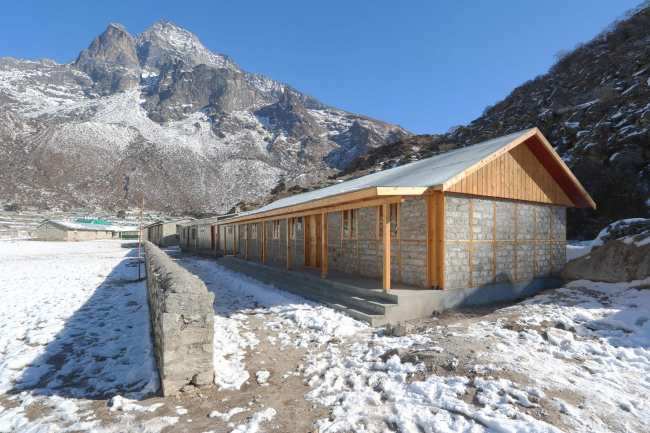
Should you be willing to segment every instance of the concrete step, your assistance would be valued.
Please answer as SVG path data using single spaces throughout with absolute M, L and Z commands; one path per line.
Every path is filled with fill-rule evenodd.
M 397 304 L 384 299 L 375 297 L 372 293 L 357 294 L 357 292 L 352 293 L 335 286 L 325 284 L 325 280 L 320 278 L 316 279 L 299 275 L 293 274 L 289 271 L 280 270 L 263 266 L 250 266 L 249 263 L 243 263 L 237 260 L 223 260 L 235 265 L 239 272 L 243 273 L 258 279 L 264 278 L 265 275 L 270 275 L 281 284 L 296 285 L 296 278 L 300 279 L 300 288 L 306 289 L 328 297 L 337 300 L 375 312 L 382 314 L 386 314 L 397 308 Z
M 304 297 L 310 300 L 324 304 L 330 307 L 347 313 L 354 318 L 368 322 L 372 326 L 380 326 L 388 322 L 386 316 L 397 308 L 397 304 L 372 296 L 361 296 L 356 293 L 352 293 L 324 284 L 320 281 L 301 275 L 291 275 L 289 271 L 280 270 L 264 266 L 256 266 L 252 263 L 226 257 L 217 261 L 218 263 L 235 271 L 275 286 L 281 289 Z

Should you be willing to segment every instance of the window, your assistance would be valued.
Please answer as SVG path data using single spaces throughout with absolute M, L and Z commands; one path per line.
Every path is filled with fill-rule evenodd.
M 342 211 L 342 237 L 347 238 L 357 238 L 357 227 L 358 209 L 353 209 L 349 210 Z
M 205 231 L 205 227 L 201 227 L 200 230 L 201 233 L 204 233 Z
M 252 224 L 251 229 L 251 239 L 257 239 L 257 224 Z
M 390 205 L 389 213 L 390 229 L 391 230 L 390 237 L 398 237 L 398 228 L 399 214 L 398 205 L 399 204 L 395 203 Z M 383 237 L 383 226 L 384 228 L 383 219 L 383 211 L 382 206 L 378 206 L 377 209 L 378 216 L 377 220 L 378 224 L 378 237 L 381 238 Z
M 196 230 L 197 229 L 193 228 L 191 230 L 191 238 L 192 240 L 196 239 Z
M 274 220 L 272 230 L 274 239 L 280 239 L 280 220 Z
M 296 218 L 297 229 L 295 230 L 299 231 L 303 231 L 302 230 L 303 217 L 300 217 Z
M 289 219 L 291 239 L 296 239 L 296 220 L 295 218 L 291 218 Z
M 233 232 L 233 226 L 228 226 L 227 229 L 227 234 L 232 234 Z

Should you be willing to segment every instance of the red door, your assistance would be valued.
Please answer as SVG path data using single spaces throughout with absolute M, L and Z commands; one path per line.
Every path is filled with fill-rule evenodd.
M 212 250 L 215 250 L 215 226 L 211 226 L 211 246 Z

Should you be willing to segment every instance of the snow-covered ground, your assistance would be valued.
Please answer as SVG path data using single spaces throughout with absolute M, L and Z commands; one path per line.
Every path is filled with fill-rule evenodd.
M 134 282 L 137 278 L 133 248 L 123 248 L 121 243 L 114 241 L 71 243 L 23 241 L 0 243 L 0 395 L 10 402 L 21 404 L 8 409 L 0 406 L 0 431 L 57 431 L 62 425 L 71 430 L 87 430 L 99 424 L 86 409 L 92 400 L 122 395 L 132 398 L 141 398 L 157 390 L 159 383 L 153 351 L 145 283 Z M 31 407 L 46 406 L 53 409 L 40 419 L 30 421 L 25 414 Z
M 176 248 L 167 250 L 171 257 L 202 279 L 215 295 L 215 386 L 174 397 L 142 399 L 159 385 L 152 352 L 144 283 L 135 283 L 134 248 L 123 248 L 119 242 L 47 243 L 43 242 L 0 243 L 0 387 L 0 431 L 39 432 L 79 430 L 103 432 L 122 431 L 252 432 L 263 431 L 376 432 L 458 432 L 650 431 L 650 280 L 614 285 L 580 281 L 500 310 L 450 312 L 413 322 L 413 332 L 403 337 L 391 337 L 345 315 L 218 266 L 214 261 L 180 254 Z

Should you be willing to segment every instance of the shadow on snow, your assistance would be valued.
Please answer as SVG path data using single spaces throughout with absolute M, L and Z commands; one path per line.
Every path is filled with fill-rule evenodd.
M 137 243 L 123 243 L 121 247 L 131 249 L 123 260 L 114 268 L 83 306 L 65 321 L 64 327 L 46 347 L 43 353 L 25 368 L 10 393 L 14 394 L 29 390 L 36 395 L 47 396 L 56 395 L 68 398 L 106 399 L 119 394 L 127 397 L 140 399 L 155 393 L 159 387 L 159 379 L 151 334 L 150 316 L 145 281 L 138 281 L 137 254 Z M 143 262 L 141 272 L 145 275 Z

